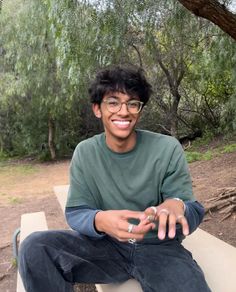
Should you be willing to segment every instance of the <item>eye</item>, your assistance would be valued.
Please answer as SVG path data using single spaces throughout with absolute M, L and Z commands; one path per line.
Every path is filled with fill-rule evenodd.
M 115 107 L 119 106 L 119 102 L 116 100 L 108 100 L 107 102 L 109 106 L 114 107 Z
M 129 108 L 139 108 L 140 104 L 139 101 L 129 101 L 128 104 Z

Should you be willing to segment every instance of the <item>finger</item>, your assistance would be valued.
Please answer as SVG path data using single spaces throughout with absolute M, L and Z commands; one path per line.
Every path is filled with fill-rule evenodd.
M 143 234 L 147 232 L 155 227 L 155 224 L 148 221 L 148 219 L 144 219 L 146 220 L 140 221 L 140 223 L 138 225 L 132 224 L 125 220 L 123 220 L 119 221 L 117 231 L 122 233 L 123 234 L 127 234 L 125 235 L 130 237 L 131 236 L 126 233 L 132 233 Z
M 145 214 L 147 219 L 151 222 L 155 221 L 156 219 L 157 221 L 157 208 L 153 206 L 152 206 L 148 208 L 144 211 L 144 215 Z
M 146 226 L 142 228 L 139 227 L 141 226 L 134 225 L 133 229 L 132 227 L 132 232 L 126 232 L 125 234 L 120 233 L 121 237 L 127 241 L 129 239 L 142 240 L 147 232 L 151 229 L 151 226 Z
M 143 225 L 151 224 L 152 223 L 155 227 L 154 219 L 153 215 L 150 215 L 141 220 L 140 221 L 138 225 L 144 226 Z
M 125 222 L 126 224 L 122 226 L 126 226 L 121 228 L 115 232 L 115 237 L 120 241 L 126 241 L 131 238 L 138 240 L 142 239 L 143 238 L 143 234 L 136 233 L 135 231 L 136 225 L 132 224 L 127 224 L 127 222 Z
M 176 218 L 175 214 L 171 213 L 169 216 L 168 220 L 168 224 L 169 228 L 168 235 L 169 238 L 174 238 L 176 233 Z
M 155 224 L 150 222 L 149 223 L 148 219 L 146 224 L 141 223 L 137 225 L 134 226 L 132 233 L 139 234 L 145 234 L 149 231 L 155 228 Z
M 127 232 L 128 233 L 133 233 L 133 232 L 135 225 L 128 222 L 129 221 L 124 220 L 120 220 L 117 225 L 117 226 L 116 230 L 113 230 L 113 232 L 117 232 L 117 235 L 119 232 L 119 237 L 122 237 L 124 234 L 128 236 Z
M 124 230 L 122 227 L 121 231 L 123 231 L 134 234 L 143 234 L 147 232 L 154 227 L 155 227 L 155 225 L 154 223 L 150 223 L 147 219 L 145 223 L 141 222 L 137 225 L 129 223 L 128 222 L 128 226 L 127 224 Z
M 158 233 L 158 237 L 161 241 L 162 240 L 165 238 L 166 234 L 166 227 L 168 216 L 165 212 L 161 212 L 159 215 Z
M 187 236 L 189 233 L 189 227 L 186 217 L 184 215 L 181 215 L 177 216 L 177 222 L 181 224 L 182 228 L 182 231 L 185 236 Z
M 123 218 L 126 219 L 130 219 L 134 218 L 132 219 L 137 219 L 141 220 L 142 217 L 143 219 L 143 215 L 144 213 L 139 211 L 135 211 L 125 210 L 123 213 Z
M 145 211 L 144 210 L 145 214 L 150 215 L 154 215 L 154 217 L 157 213 L 157 208 L 154 206 L 150 206 L 152 207 L 148 207 Z
M 134 226 L 133 224 L 129 224 L 127 229 L 128 233 L 132 233 Z

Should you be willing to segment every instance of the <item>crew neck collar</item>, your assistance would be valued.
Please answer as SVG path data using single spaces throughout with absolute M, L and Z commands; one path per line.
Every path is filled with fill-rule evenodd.
M 104 131 L 102 134 L 102 143 L 106 150 L 113 154 L 113 155 L 118 156 L 127 156 L 132 154 L 136 152 L 139 144 L 140 144 L 141 136 L 141 134 L 139 130 L 135 130 L 136 136 L 136 141 L 135 145 L 131 150 L 124 152 L 116 152 L 114 151 L 110 148 L 108 146 L 106 142 L 106 136 Z

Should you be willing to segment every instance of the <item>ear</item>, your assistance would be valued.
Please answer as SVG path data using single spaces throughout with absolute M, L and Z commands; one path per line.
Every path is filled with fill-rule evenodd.
M 97 118 L 101 118 L 102 116 L 100 106 L 99 104 L 92 104 L 92 109 L 94 114 Z

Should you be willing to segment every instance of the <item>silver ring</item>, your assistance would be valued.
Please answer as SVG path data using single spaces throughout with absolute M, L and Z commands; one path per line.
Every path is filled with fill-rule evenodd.
M 132 231 L 134 227 L 134 225 L 133 224 L 129 224 L 128 227 L 128 233 L 132 233 Z
M 147 216 L 147 220 L 150 220 L 148 221 L 153 222 L 155 218 L 156 217 L 152 215 L 148 215 L 150 216 Z
M 157 208 L 153 206 L 149 207 L 154 211 L 154 215 L 158 214 L 157 213 Z
M 169 211 L 168 210 L 163 208 L 163 210 L 162 208 L 159 212 L 159 216 L 161 213 L 166 213 L 164 214 L 169 215 Z
M 129 240 L 128 238 L 128 242 L 131 244 L 134 244 L 136 241 L 136 239 L 134 239 L 130 238 Z

